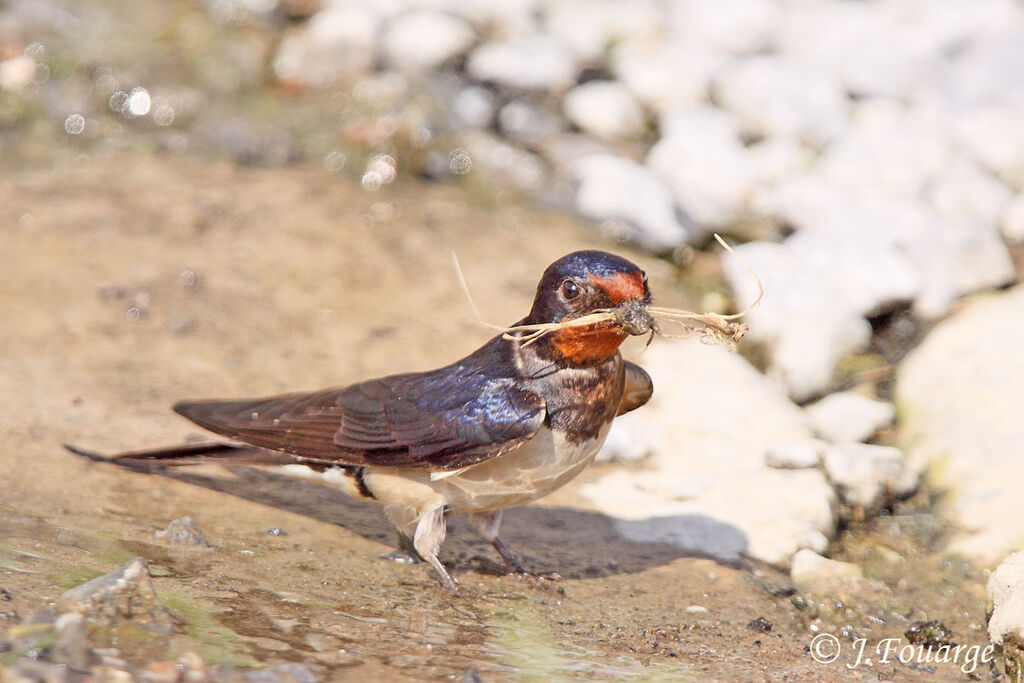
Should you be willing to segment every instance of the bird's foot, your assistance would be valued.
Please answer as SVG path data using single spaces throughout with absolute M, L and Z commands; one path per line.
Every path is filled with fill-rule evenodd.
M 404 550 L 395 550 L 379 555 L 380 558 L 403 564 L 413 564 L 422 562 L 422 559 L 415 552 L 411 552 Z

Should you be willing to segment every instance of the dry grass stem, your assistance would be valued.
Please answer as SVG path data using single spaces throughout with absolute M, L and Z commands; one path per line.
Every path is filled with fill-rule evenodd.
M 699 335 L 701 342 L 709 344 L 723 344 L 733 350 L 749 329 L 747 324 L 736 321 L 748 314 L 759 305 L 764 293 L 761 280 L 750 266 L 741 260 L 742 264 L 755 280 L 759 291 L 756 298 L 743 312 L 727 315 L 712 313 L 702 313 L 649 305 L 647 309 L 657 322 L 654 331 L 661 336 L 672 338 Z M 521 325 L 505 327 L 483 321 L 474 302 L 462 273 L 458 260 L 453 253 L 453 260 L 460 283 L 473 311 L 475 322 L 489 328 L 503 333 L 503 338 L 518 341 L 526 346 L 554 331 L 566 328 L 592 326 L 609 322 L 621 322 L 618 318 L 620 314 L 616 309 L 599 310 L 581 317 L 557 322 Z M 716 233 L 715 238 L 726 251 L 735 256 L 735 251 Z M 663 323 L 673 324 L 678 327 L 676 333 L 670 333 L 661 328 Z

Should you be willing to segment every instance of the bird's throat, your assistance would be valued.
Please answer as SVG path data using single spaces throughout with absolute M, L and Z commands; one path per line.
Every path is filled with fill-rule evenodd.
M 599 324 L 583 327 L 567 327 L 557 331 L 552 337 L 552 349 L 558 359 L 573 365 L 587 365 L 602 362 L 613 356 L 628 335 L 619 326 L 608 323 Z

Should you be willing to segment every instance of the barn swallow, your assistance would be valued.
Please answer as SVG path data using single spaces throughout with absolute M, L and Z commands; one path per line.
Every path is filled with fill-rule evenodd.
M 468 514 L 473 527 L 496 548 L 510 573 L 524 570 L 497 535 L 503 510 L 539 499 L 570 481 L 593 460 L 605 439 L 613 418 L 646 404 L 652 393 L 652 380 L 642 368 L 622 358 L 618 347 L 630 335 L 641 335 L 655 329 L 646 274 L 632 262 L 603 251 L 577 251 L 554 262 L 543 273 L 529 314 L 515 325 L 568 321 L 598 311 L 615 311 L 611 321 L 563 327 L 526 343 L 519 333 L 499 334 L 467 357 L 436 370 L 395 375 L 338 388 L 253 399 L 185 401 L 172 409 L 200 426 L 232 440 L 124 453 L 109 459 L 130 466 L 149 459 L 177 465 L 212 461 L 281 467 L 291 476 L 316 477 L 341 488 L 355 498 L 377 502 L 397 529 L 402 550 L 431 564 L 447 589 L 457 586 L 438 557 L 449 514 Z M 70 446 L 80 455 L 98 457 Z

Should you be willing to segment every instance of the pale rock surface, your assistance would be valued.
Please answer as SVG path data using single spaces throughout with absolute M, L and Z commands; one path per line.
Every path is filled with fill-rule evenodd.
M 489 125 L 495 114 L 496 106 L 494 94 L 489 90 L 480 86 L 467 86 L 459 90 L 452 99 L 450 105 L 451 112 L 457 126 L 484 128 Z
M 1024 105 L 988 105 L 967 110 L 957 116 L 953 125 L 953 137 L 958 149 L 992 172 L 1018 191 L 1024 191 L 1024 127 L 1020 123 Z
M 763 51 L 773 46 L 776 32 L 780 26 L 783 14 L 781 4 L 773 0 L 731 0 L 725 4 L 717 0 L 678 0 L 672 3 L 671 28 L 675 39 L 681 44 L 695 44 L 707 51 L 747 55 Z
M 957 525 L 965 530 L 952 543 L 951 549 L 985 562 L 994 562 L 1011 550 L 1024 547 L 1024 499 L 1019 486 L 1024 479 L 1024 459 L 1020 458 L 1024 435 L 1021 407 L 1024 400 L 1024 287 L 1018 286 L 1004 293 L 977 296 L 937 327 L 902 361 L 897 378 L 896 401 L 909 458 L 915 468 L 929 467 L 937 487 L 950 491 L 948 510 Z
M 474 32 L 466 21 L 450 14 L 423 10 L 399 15 L 390 22 L 381 37 L 381 47 L 385 61 L 392 68 L 404 71 L 417 72 L 428 71 L 461 54 L 469 48 L 475 39 Z
M 1010 244 L 1019 244 L 1024 242 L 1024 194 L 1018 194 L 1007 203 L 1000 219 L 1000 228 L 1003 236 Z
M 738 302 L 752 302 L 757 295 L 757 286 L 740 260 L 744 261 L 758 274 L 766 293 L 760 305 L 747 316 L 750 338 L 763 341 L 769 345 L 771 357 L 770 374 L 780 379 L 794 398 L 803 400 L 823 391 L 830 384 L 834 366 L 841 357 L 864 347 L 870 339 L 871 328 L 842 285 L 828 273 L 828 264 L 814 263 L 785 244 L 754 242 L 734 247 L 739 258 L 723 256 L 723 267 Z
M 880 428 L 892 422 L 895 416 L 895 410 L 891 403 L 871 399 L 854 392 L 847 391 L 833 393 L 806 408 L 816 432 L 823 438 L 836 443 L 866 441 Z
M 563 108 L 566 118 L 584 131 L 604 140 L 630 140 L 640 137 L 645 129 L 644 112 L 636 100 L 626 87 L 615 81 L 594 80 L 577 86 L 568 92 L 563 101 Z
M 1009 639 L 1016 639 L 1019 647 L 1024 646 L 1024 550 L 1013 554 L 1002 561 L 990 577 L 987 585 L 991 609 L 991 616 L 988 622 L 988 634 L 992 643 L 1002 646 Z
M 523 99 L 513 99 L 501 108 L 498 114 L 498 122 L 501 132 L 515 142 L 528 147 L 534 147 L 561 132 L 564 126 L 563 120 L 553 111 L 538 103 Z
M 582 59 L 598 62 L 609 47 L 630 39 L 650 39 L 662 31 L 665 19 L 663 8 L 659 3 L 649 0 L 556 0 L 550 3 L 545 14 L 543 25 L 549 32 L 558 37 Z
M 771 135 L 794 136 L 813 144 L 824 145 L 838 138 L 847 127 L 848 104 L 840 82 L 835 75 L 810 65 L 787 61 L 776 56 L 759 56 L 736 62 L 720 73 L 716 80 L 714 92 L 722 107 L 739 115 L 751 133 L 767 136 Z
M 916 490 L 920 475 L 919 469 L 908 464 L 905 452 L 893 447 L 858 443 L 844 443 L 829 446 L 825 449 L 823 459 L 824 467 L 829 479 L 837 488 L 841 498 L 850 505 L 872 510 L 876 508 L 890 496 L 898 499 L 909 496 Z
M 721 228 L 729 225 L 741 215 L 755 187 L 755 178 L 750 166 L 748 153 L 741 143 L 738 134 L 739 123 L 735 117 L 710 107 L 700 107 L 676 112 L 661 121 L 662 137 L 650 150 L 645 163 L 667 182 L 679 207 L 698 224 L 707 228 Z
M 864 580 L 861 568 L 855 564 L 828 559 L 809 549 L 802 549 L 793 556 L 791 570 L 791 579 L 798 590 L 818 594 L 829 594 L 846 589 Z
M 609 431 L 604 444 L 596 457 L 595 462 L 635 462 L 646 458 L 652 453 L 653 447 L 650 437 L 641 424 L 638 423 L 634 412 L 615 419 Z
M 1017 552 L 1004 560 L 990 577 L 987 587 L 991 611 L 987 629 L 991 642 L 1001 648 L 1005 669 L 1009 677 L 1024 671 L 1024 552 Z
M 821 462 L 821 457 L 828 444 L 818 439 L 798 439 L 784 442 L 770 446 L 765 454 L 765 463 L 770 467 L 778 469 L 805 469 L 819 466 Z
M 660 115 L 668 115 L 672 112 L 708 102 L 710 83 L 726 61 L 723 56 L 673 42 L 634 39 L 626 41 L 614 47 L 610 56 L 611 69 L 617 79 L 627 87 L 641 103 Z
M 458 138 L 469 154 L 473 170 L 482 174 L 491 182 L 499 186 L 510 187 L 521 192 L 529 193 L 541 191 L 545 186 L 547 177 L 547 168 L 543 161 L 535 155 L 522 149 L 509 144 L 500 138 L 482 130 L 466 130 Z
M 516 39 L 482 44 L 471 53 L 467 66 L 468 73 L 477 80 L 525 90 L 559 91 L 568 88 L 575 78 L 578 68 L 575 56 L 556 38 L 550 35 L 535 34 Z
M 692 234 L 690 229 L 679 221 L 671 193 L 666 185 L 650 169 L 626 159 L 608 154 L 600 154 L 580 158 L 569 168 L 575 187 L 575 208 L 581 215 L 596 221 L 620 222 L 622 232 L 620 236 L 653 251 L 669 250 L 684 243 Z
M 369 72 L 373 66 L 376 36 L 381 22 L 380 17 L 361 3 L 353 3 L 345 5 L 332 5 L 316 13 L 304 27 L 294 29 L 286 33 L 279 46 L 273 62 L 274 75 L 280 80 L 313 87 L 327 87 L 345 79 L 350 79 Z
M 794 176 L 809 168 L 814 158 L 813 151 L 794 137 L 772 136 L 763 139 L 746 148 L 746 157 L 748 166 L 753 177 L 760 184 L 771 186 L 785 178 Z
M 694 554 L 733 562 L 746 553 L 768 562 L 785 564 L 800 547 L 823 551 L 835 526 L 835 494 L 819 469 L 779 470 L 765 465 L 765 452 L 776 444 L 809 439 L 812 434 L 805 414 L 787 398 L 781 386 L 759 373 L 739 355 L 692 340 L 655 343 L 644 354 L 643 367 L 661 381 L 650 403 L 630 416 L 650 439 L 652 451 L 642 471 L 614 471 L 580 489 L 600 511 L 615 518 L 618 531 L 629 538 L 674 543 Z

